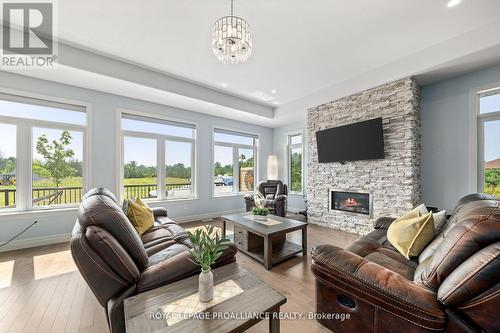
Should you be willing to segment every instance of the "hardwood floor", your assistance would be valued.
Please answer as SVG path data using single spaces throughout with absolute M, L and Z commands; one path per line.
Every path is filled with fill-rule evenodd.
M 0 332 L 100 332 L 108 332 L 104 309 L 99 304 L 76 268 L 72 259 L 68 242 L 47 246 L 0 253 Z M 270 272 L 264 269 L 263 265 L 242 253 L 238 253 L 236 261 L 287 297 L 287 302 L 280 310 L 286 312 L 313 312 L 315 307 L 314 298 L 314 278 L 310 270 L 311 258 L 309 254 L 306 258 L 299 256 L 276 265 Z M 308 253 L 315 245 L 328 244 L 345 247 L 357 239 L 358 235 L 314 225 L 308 225 Z M 314 320 L 285 320 L 281 322 L 282 332 L 329 332 Z M 267 332 L 267 322 L 262 322 L 249 330 L 249 332 Z M 298 232 L 290 233 L 288 239 L 300 244 L 302 235 Z M 182 225 L 187 228 L 195 228 L 207 223 L 201 221 Z M 209 223 L 219 227 L 221 223 L 219 219 L 215 219 Z M 301 220 L 301 215 L 292 214 L 289 217 Z

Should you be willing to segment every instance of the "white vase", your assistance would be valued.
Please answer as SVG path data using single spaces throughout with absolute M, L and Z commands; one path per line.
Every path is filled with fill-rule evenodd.
M 207 271 L 202 270 L 202 271 L 199 276 L 199 300 L 202 302 L 208 302 L 212 300 L 213 298 L 213 274 L 211 270 L 207 270 Z

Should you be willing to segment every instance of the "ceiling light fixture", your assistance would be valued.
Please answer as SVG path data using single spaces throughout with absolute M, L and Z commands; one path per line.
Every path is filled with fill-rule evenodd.
M 462 1 L 460 0 L 450 0 L 447 5 L 449 8 L 453 7 L 457 5 Z
M 218 60 L 227 64 L 237 64 L 246 62 L 251 55 L 252 47 L 252 37 L 249 24 L 243 19 L 233 15 L 233 0 L 231 0 L 230 12 L 230 16 L 223 17 L 216 21 L 213 27 L 212 38 L 212 45 L 213 51 Z

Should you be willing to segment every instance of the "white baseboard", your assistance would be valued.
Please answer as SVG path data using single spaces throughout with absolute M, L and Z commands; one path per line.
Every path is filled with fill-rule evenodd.
M 48 245 L 66 242 L 70 241 L 71 233 L 63 234 L 37 237 L 26 239 L 14 240 L 10 243 L 0 248 L 0 252 L 3 252 L 15 250 L 40 246 Z
M 287 209 L 288 212 L 293 213 L 297 213 L 306 209 L 302 208 L 292 207 L 288 206 Z
M 225 215 L 240 213 L 245 211 L 245 209 L 241 208 L 243 209 L 237 209 L 224 211 L 214 212 L 202 214 L 188 216 L 176 217 L 171 217 L 171 219 L 180 224 L 196 221 L 207 219 L 216 218 Z
M 38 237 L 26 239 L 15 240 L 8 244 L 0 248 L 0 252 L 3 252 L 21 249 L 34 247 L 55 244 L 64 242 L 68 242 L 72 234 L 68 233 L 66 234 L 62 234 Z M 177 217 L 171 217 L 174 221 L 180 224 L 196 221 L 207 219 L 216 218 L 225 215 L 233 214 L 243 212 L 244 208 L 224 211 L 214 212 L 196 215 Z

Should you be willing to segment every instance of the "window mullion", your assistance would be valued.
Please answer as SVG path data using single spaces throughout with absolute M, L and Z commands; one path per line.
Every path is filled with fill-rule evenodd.
M 233 149 L 233 192 L 239 192 L 239 187 L 240 189 L 239 182 L 239 171 L 240 173 L 239 163 L 238 148 L 234 146 Z
M 255 189 L 257 185 L 257 180 L 258 180 L 260 175 L 258 171 L 261 168 L 258 168 L 258 164 L 259 160 L 258 155 L 259 151 L 258 146 L 258 139 L 255 139 L 254 137 L 253 156 L 253 170 L 254 180 L 253 187 L 255 191 Z
M 31 186 L 32 188 L 31 179 L 31 139 L 32 135 L 31 126 L 26 123 L 18 123 L 17 132 L 17 140 L 16 183 L 17 193 L 16 208 L 23 211 L 31 208 L 32 204 Z
M 196 176 L 197 168 L 196 153 L 195 155 L 196 147 L 196 141 L 192 141 L 194 142 L 191 145 L 191 181 L 190 179 L 191 185 L 192 197 L 196 197 L 198 196 L 197 185 L 197 181 L 198 181 Z M 208 179 L 213 179 L 213 177 L 212 177 Z
M 166 173 L 166 160 L 165 153 L 166 155 L 165 146 L 165 139 L 157 139 L 157 196 L 158 199 L 165 199 L 166 187 L 166 183 L 165 179 Z

